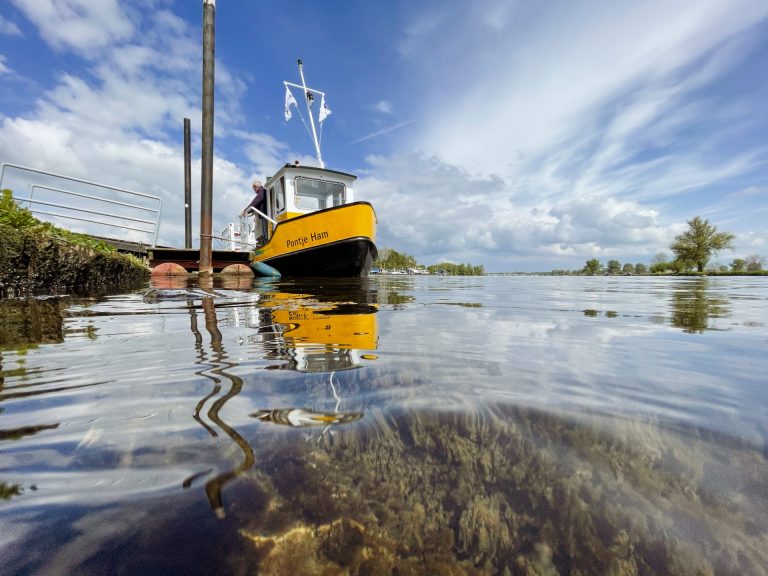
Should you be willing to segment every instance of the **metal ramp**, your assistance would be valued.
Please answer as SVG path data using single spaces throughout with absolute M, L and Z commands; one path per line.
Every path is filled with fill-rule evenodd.
M 83 179 L 10 163 L 3 163 L 0 167 L 0 189 L 12 189 L 15 201 L 28 209 L 41 220 L 49 221 L 72 231 L 85 234 L 114 245 L 121 251 L 146 254 L 146 248 L 157 245 L 162 208 L 162 201 L 160 197 Z M 27 195 L 20 194 L 19 190 L 27 190 Z

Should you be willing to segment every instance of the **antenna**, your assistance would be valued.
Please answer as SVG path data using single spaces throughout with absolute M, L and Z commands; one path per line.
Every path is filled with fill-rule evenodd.
M 321 168 L 325 167 L 324 163 L 322 159 L 320 147 L 311 108 L 311 104 L 314 100 L 314 94 L 318 94 L 322 97 L 321 102 L 324 101 L 324 92 L 307 87 L 303 71 L 303 61 L 299 58 L 297 62 L 302 84 L 299 85 L 288 82 L 283 82 L 287 86 L 291 86 L 302 89 L 310 121 L 311 133 L 316 152 L 318 162 Z

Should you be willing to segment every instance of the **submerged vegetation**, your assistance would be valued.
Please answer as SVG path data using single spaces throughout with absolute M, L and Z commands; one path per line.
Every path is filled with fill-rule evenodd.
M 723 450 L 717 441 L 689 430 L 690 437 L 677 436 L 639 423 L 597 420 L 589 424 L 569 422 L 531 411 L 505 406 L 489 406 L 464 415 L 415 412 L 383 417 L 369 414 L 356 434 L 342 430 L 328 446 L 305 442 L 286 442 L 278 449 L 259 456 L 261 467 L 241 480 L 239 490 L 260 505 L 255 510 L 232 510 L 242 522 L 243 554 L 265 574 L 279 574 L 289 565 L 293 574 L 477 574 L 535 575 L 554 574 L 711 574 L 764 573 L 765 539 L 749 510 L 758 503 L 765 463 L 758 449 Z M 737 494 L 717 492 L 708 476 L 700 473 L 704 464 L 725 479 L 755 486 Z
M 107 292 L 132 287 L 149 278 L 149 272 L 146 265 L 136 257 L 118 253 L 113 246 L 81 234 L 77 234 L 35 218 L 29 210 L 21 207 L 14 201 L 11 190 L 3 190 L 0 200 L 0 298 L 37 293 L 84 292 Z

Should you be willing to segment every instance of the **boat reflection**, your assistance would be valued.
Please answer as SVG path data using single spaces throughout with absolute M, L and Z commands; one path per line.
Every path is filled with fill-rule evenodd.
M 336 424 L 342 424 L 359 420 L 363 416 L 362 412 L 351 412 L 345 413 L 329 412 L 316 412 L 300 408 L 292 408 L 288 409 L 266 410 L 260 410 L 249 415 L 263 422 L 268 422 L 281 425 L 295 427 L 302 427 L 325 426 Z
M 244 381 L 235 369 L 241 364 L 227 353 L 219 323 L 256 330 L 251 338 L 260 344 L 247 349 L 260 351 L 266 360 L 283 360 L 281 364 L 266 365 L 266 369 L 292 370 L 305 373 L 327 373 L 336 404 L 332 412 L 316 411 L 308 408 L 282 407 L 265 408 L 249 415 L 259 421 L 299 428 L 323 427 L 321 437 L 333 426 L 346 424 L 362 419 L 363 412 L 342 412 L 338 381 L 334 384 L 334 372 L 359 367 L 364 359 L 376 358 L 369 353 L 377 347 L 376 303 L 371 291 L 364 290 L 350 291 L 339 284 L 319 289 L 305 285 L 257 285 L 258 281 L 239 282 L 235 279 L 214 283 L 200 278 L 192 288 L 185 279 L 163 278 L 160 282 L 152 281 L 159 301 L 165 293 L 177 300 L 185 298 L 199 369 L 196 374 L 211 381 L 211 389 L 196 405 L 193 416 L 196 422 L 214 438 L 222 432 L 236 444 L 242 456 L 235 466 L 208 479 L 205 484 L 205 493 L 214 512 L 220 518 L 225 516 L 222 490 L 228 482 L 252 469 L 256 460 L 255 451 L 244 436 L 220 417 L 224 406 L 243 391 Z M 190 489 L 196 480 L 209 476 L 214 471 L 206 470 L 184 479 L 183 489 Z M 230 298 L 221 290 L 240 290 L 248 293 L 249 298 Z M 201 314 L 205 330 L 200 327 Z
M 263 309 L 266 313 L 262 318 L 274 335 L 273 347 L 268 357 L 284 360 L 285 363 L 275 368 L 311 373 L 347 370 L 361 366 L 361 351 L 375 349 L 377 333 L 376 318 L 372 311 L 346 313 L 343 307 L 311 302 L 281 301 L 283 294 L 275 294 L 270 302 L 271 307 Z

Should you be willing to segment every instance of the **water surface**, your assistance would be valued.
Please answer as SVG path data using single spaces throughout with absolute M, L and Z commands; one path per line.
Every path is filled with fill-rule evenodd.
M 235 280 L 207 285 L 162 283 L 125 295 L 86 299 L 64 297 L 0 301 L 0 574 L 112 573 L 341 574 L 768 574 L 768 385 L 768 284 L 764 278 L 538 277 L 399 277 L 354 281 L 287 282 Z

